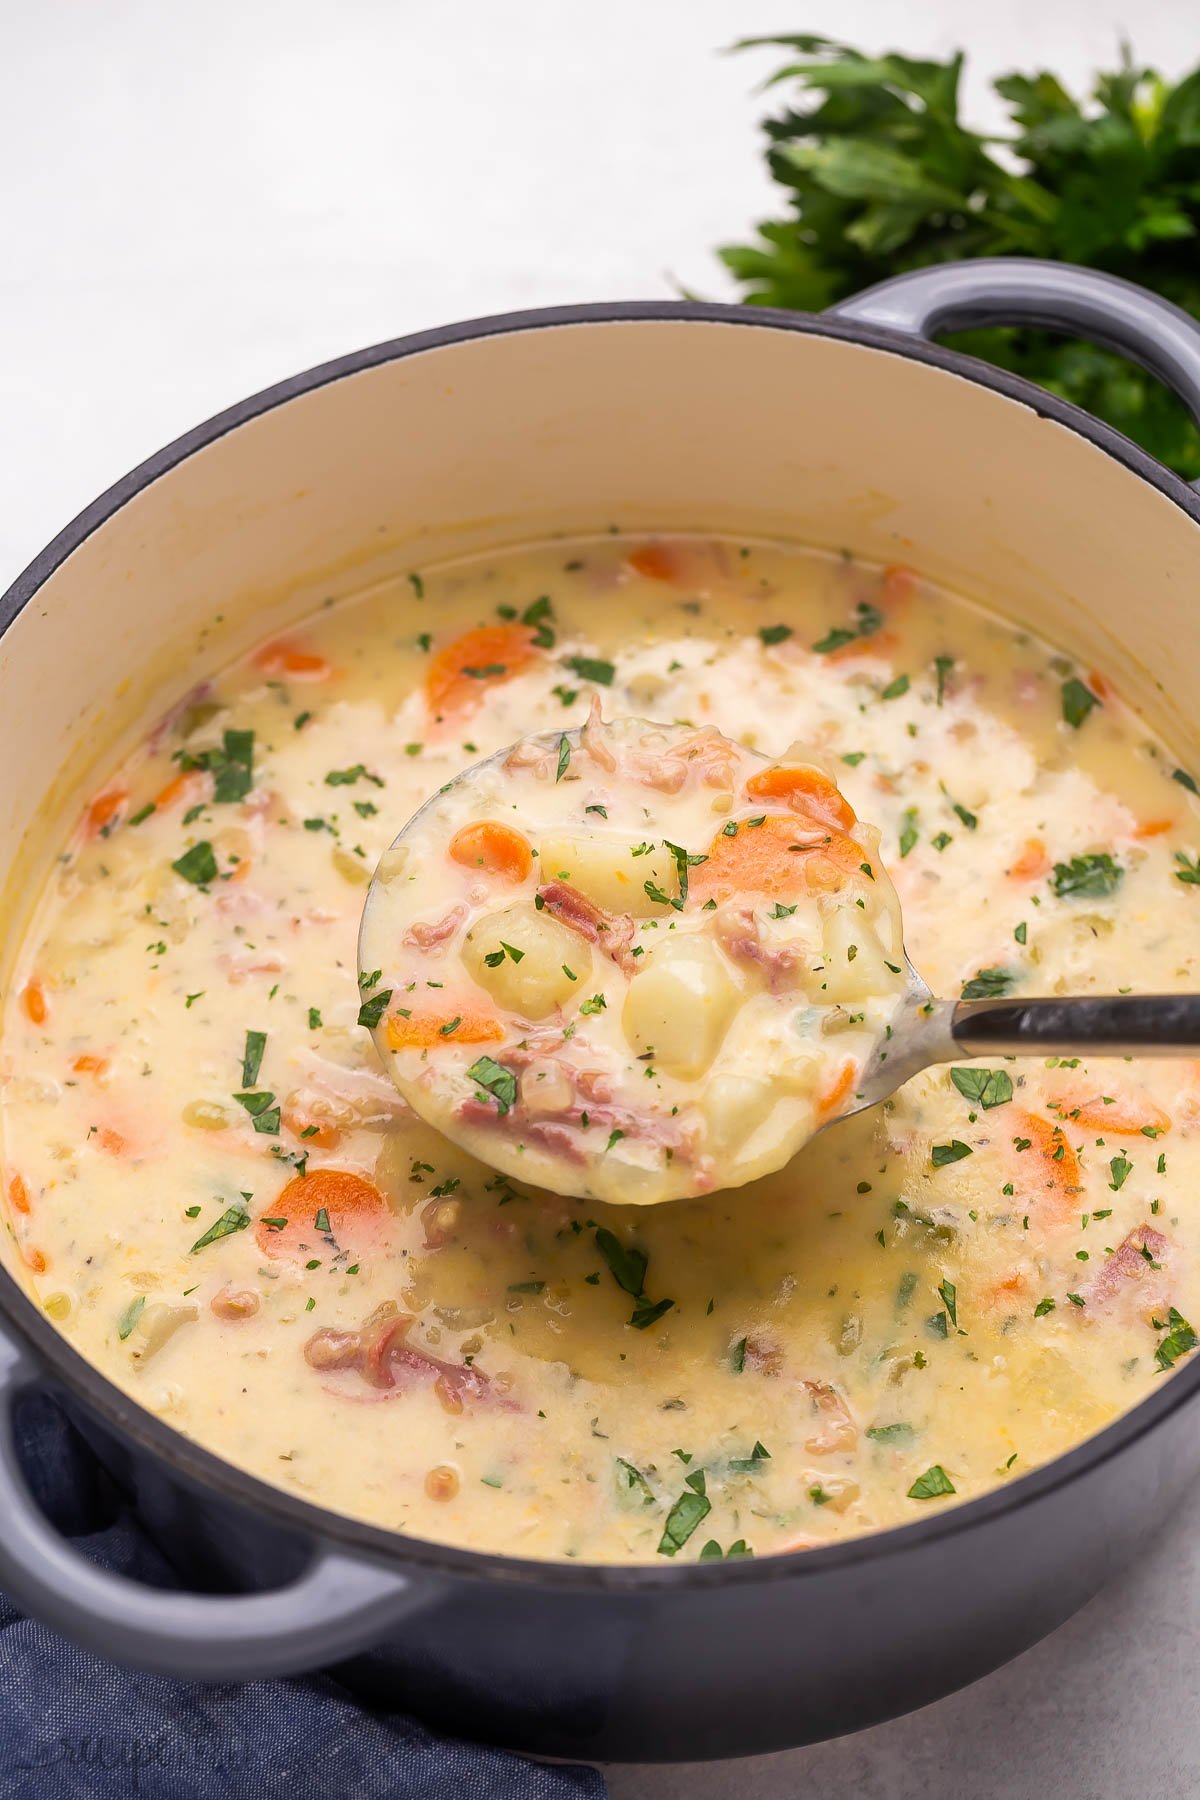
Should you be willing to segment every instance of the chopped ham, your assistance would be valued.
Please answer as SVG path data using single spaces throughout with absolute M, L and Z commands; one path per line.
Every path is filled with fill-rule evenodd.
M 858 1440 L 857 1427 L 845 1403 L 834 1387 L 824 1382 L 805 1379 L 802 1384 L 812 1400 L 814 1408 L 821 1420 L 821 1430 L 805 1441 L 805 1449 L 813 1456 L 854 1450 Z
M 415 1320 L 399 1311 L 380 1309 L 358 1332 L 326 1328 L 315 1333 L 305 1345 L 305 1358 L 311 1367 L 322 1372 L 354 1371 L 382 1397 L 392 1398 L 419 1385 L 431 1386 L 446 1411 L 460 1413 L 468 1402 L 480 1402 L 516 1411 L 515 1403 L 498 1392 L 486 1374 L 465 1363 L 451 1363 L 405 1342 Z
M 448 941 L 466 918 L 466 907 L 458 903 L 440 920 L 428 923 L 417 922 L 406 932 L 403 941 L 406 946 L 427 949 L 442 945 Z
M 1166 1311 L 1167 1268 L 1171 1252 L 1170 1242 L 1160 1231 L 1142 1224 L 1131 1231 L 1082 1290 L 1087 1310 L 1103 1312 L 1120 1308 L 1133 1310 L 1138 1316 Z
M 612 914 L 594 903 L 577 888 L 563 880 L 553 880 L 537 890 L 547 911 L 570 929 L 603 951 L 627 973 L 634 973 L 635 966 L 630 950 L 635 928 L 632 916 Z
M 805 961 L 806 953 L 804 947 L 796 944 L 772 945 L 764 942 L 757 919 L 751 906 L 735 905 L 719 909 L 715 930 L 723 948 L 734 962 L 750 963 L 761 969 L 773 994 L 793 984 L 797 968 Z

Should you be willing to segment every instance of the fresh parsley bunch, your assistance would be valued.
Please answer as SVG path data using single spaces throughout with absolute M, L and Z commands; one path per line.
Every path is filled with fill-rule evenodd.
M 755 244 L 726 246 L 718 252 L 751 303 L 815 311 L 900 271 L 979 255 L 1025 255 L 1082 263 L 1134 280 L 1200 317 L 1200 68 L 1175 85 L 1133 64 L 1126 48 L 1120 69 L 1098 77 L 1089 100 L 1081 104 L 1052 73 L 1010 74 L 993 83 L 1011 113 L 1012 134 L 990 139 L 966 128 L 958 116 L 962 53 L 943 63 L 890 54 L 873 57 L 819 36 L 798 35 L 743 40 L 739 46 L 775 44 L 805 60 L 788 60 L 767 85 L 793 84 L 795 99 L 766 123 L 769 169 L 788 195 L 786 215 L 759 225 Z M 1030 330 L 990 329 L 950 335 L 946 341 L 1025 377 L 1102 417 L 1187 478 L 1200 477 L 1200 436 L 1176 400 L 1140 369 L 1097 347 Z

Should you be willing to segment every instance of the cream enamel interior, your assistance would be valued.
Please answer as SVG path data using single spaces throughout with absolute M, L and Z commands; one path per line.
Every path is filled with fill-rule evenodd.
M 1 823 L 14 939 L 33 820 L 53 818 L 83 765 L 146 722 L 145 698 L 186 664 L 197 677 L 327 595 L 353 592 L 386 571 L 552 530 L 601 526 L 736 529 L 849 548 L 869 561 L 906 560 L 964 590 L 998 599 L 1006 612 L 1105 667 L 1139 671 L 1128 687 L 1182 755 L 1191 741 L 1181 722 L 1196 715 L 1200 641 L 1194 606 L 1200 539 L 1187 515 L 1089 444 L 1009 400 L 894 355 L 814 337 L 718 324 L 644 322 L 580 325 L 485 339 L 429 352 L 341 380 L 248 423 L 170 471 L 92 536 L 49 580 L 6 635 L 0 678 L 10 762 L 24 777 L 8 784 Z

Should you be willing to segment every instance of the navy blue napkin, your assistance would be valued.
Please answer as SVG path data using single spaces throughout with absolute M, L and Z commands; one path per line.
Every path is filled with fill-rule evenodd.
M 0 1595 L 0 1797 L 5 1800 L 195 1800 L 444 1800 L 604 1800 L 604 1779 L 593 1769 L 536 1764 L 504 1753 L 435 1737 L 408 1717 L 365 1710 L 342 1686 L 324 1676 L 222 1685 L 199 1684 L 125 1671 L 73 1645 L 26 1617 Z M 39 1395 L 23 1405 L 19 1422 L 25 1467 L 35 1491 L 56 1526 L 99 1563 L 161 1586 L 178 1585 L 85 1444 L 51 1400 Z

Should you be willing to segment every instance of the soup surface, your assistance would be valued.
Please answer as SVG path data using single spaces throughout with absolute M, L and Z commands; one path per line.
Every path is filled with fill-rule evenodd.
M 648 1205 L 742 1183 L 782 1167 L 820 1126 L 851 1107 L 874 1050 L 883 1048 L 905 984 L 902 925 L 874 827 L 861 825 L 833 780 L 796 747 L 772 764 L 712 728 L 624 719 L 604 722 L 598 702 L 581 730 L 524 739 L 437 793 L 380 861 L 360 936 L 360 981 L 380 1052 L 415 1111 L 471 1151 L 516 1177 L 579 1198 Z
M 34 1296 L 83 1354 L 143 1404 L 225 1457 L 301 1496 L 399 1531 L 520 1556 L 621 1561 L 785 1551 L 908 1520 L 1020 1476 L 1134 1405 L 1192 1349 L 1200 1278 L 1200 1064 L 1055 1060 L 935 1069 L 881 1107 L 828 1128 L 781 1171 L 749 1185 L 649 1209 L 560 1198 L 471 1159 L 410 1112 L 383 1071 L 369 1032 L 379 1013 L 357 988 L 356 932 L 371 871 L 406 819 L 462 767 L 526 734 L 581 727 L 597 693 L 608 712 L 721 731 L 774 759 L 798 738 L 827 760 L 859 816 L 879 823 L 914 962 L 939 994 L 1195 989 L 1200 931 L 1200 803 L 1191 777 L 1099 677 L 901 568 L 880 571 L 782 546 L 607 536 L 420 572 L 327 611 L 176 701 L 138 750 L 92 792 L 47 879 L 5 1001 L 3 1107 L 5 1182 L 12 1250 Z M 412 977 L 437 992 L 434 955 Z

